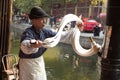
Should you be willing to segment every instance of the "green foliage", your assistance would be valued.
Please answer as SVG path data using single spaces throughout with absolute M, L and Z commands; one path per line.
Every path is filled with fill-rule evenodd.
M 102 0 L 90 0 L 91 5 L 97 5 L 99 3 L 104 1 Z
M 48 13 L 50 13 L 51 5 L 53 2 L 56 3 L 64 4 L 64 2 L 69 3 L 75 3 L 89 1 L 87 0 L 17 0 L 13 1 L 13 8 L 16 8 L 21 10 L 21 12 L 29 12 L 30 9 L 34 6 L 42 6 L 40 7 L 44 8 L 44 10 Z M 104 0 L 89 0 L 91 4 L 91 5 L 95 5 Z
M 42 0 L 41 3 L 40 7 L 41 6 L 47 13 L 50 13 L 51 7 L 51 3 L 52 5 L 51 0 Z
M 16 0 L 12 3 L 14 4 L 14 8 L 15 6 L 16 8 L 21 10 L 21 12 L 29 12 L 30 8 L 34 6 L 41 6 L 41 2 L 42 4 L 41 0 Z

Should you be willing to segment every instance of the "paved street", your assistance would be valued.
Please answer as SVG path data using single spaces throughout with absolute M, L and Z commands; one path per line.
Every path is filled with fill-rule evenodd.
M 30 24 L 15 24 L 15 22 L 12 26 L 13 28 L 17 28 L 19 30 L 24 31 L 25 29 L 26 28 L 30 26 Z M 90 37 L 90 36 L 96 38 L 100 38 L 101 40 L 104 36 L 103 31 L 102 32 L 101 30 L 100 35 L 99 37 L 94 37 L 93 34 L 93 33 L 82 32 L 81 35 L 82 36 L 86 37 Z M 46 25 L 45 28 L 50 29 L 51 29 L 50 25 Z

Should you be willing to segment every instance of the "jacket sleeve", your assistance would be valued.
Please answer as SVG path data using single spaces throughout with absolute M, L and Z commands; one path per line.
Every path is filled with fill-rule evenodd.
M 30 40 L 23 40 L 21 43 L 20 47 L 22 51 L 26 54 L 30 54 L 38 52 L 38 49 L 40 48 L 32 48 L 30 44 Z

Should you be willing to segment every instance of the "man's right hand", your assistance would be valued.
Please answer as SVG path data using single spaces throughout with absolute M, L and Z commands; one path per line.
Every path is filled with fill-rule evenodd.
M 31 40 L 30 41 L 31 47 L 36 48 L 40 48 L 41 47 L 43 42 L 39 40 L 33 40 L 35 41 Z

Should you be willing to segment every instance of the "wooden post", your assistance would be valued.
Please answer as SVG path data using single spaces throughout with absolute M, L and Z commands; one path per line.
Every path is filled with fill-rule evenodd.
M 78 15 L 78 5 L 79 1 L 77 0 L 76 0 L 75 5 L 75 9 L 74 14 L 77 15 Z
M 10 50 L 10 33 L 12 18 L 12 0 L 0 0 L 0 59 L 1 57 L 0 62 L 0 72 L 1 70 L 0 75 L 0 80 L 5 80 L 3 78 L 5 74 L 3 72 L 3 68 L 2 61 L 1 61 L 3 56 L 7 54 L 9 54 Z M 7 66 L 7 63 L 4 64 Z
M 64 0 L 64 15 L 66 15 L 66 0 Z
M 51 9 L 50 14 L 53 15 L 53 0 L 51 0 Z

